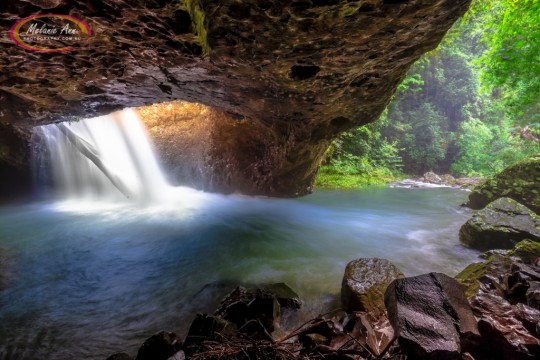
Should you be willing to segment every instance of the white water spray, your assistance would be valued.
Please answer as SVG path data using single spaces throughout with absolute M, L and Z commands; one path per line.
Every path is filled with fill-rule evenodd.
M 35 128 L 35 134 L 45 146 L 48 156 L 39 160 L 48 162 L 42 168 L 51 168 L 49 175 L 55 195 L 62 198 L 83 198 L 115 201 L 127 198 L 142 202 L 161 202 L 169 197 L 172 189 L 165 179 L 158 164 L 144 127 L 134 110 L 128 109 L 110 115 L 68 123 L 54 124 Z

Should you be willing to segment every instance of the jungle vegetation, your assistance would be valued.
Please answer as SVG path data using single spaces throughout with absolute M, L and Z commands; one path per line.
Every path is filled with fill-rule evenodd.
M 540 0 L 475 0 L 469 11 L 449 32 L 437 49 L 421 57 L 411 68 L 380 120 L 372 124 L 349 131 L 336 140 L 328 151 L 316 182 L 317 186 L 348 188 L 381 183 L 404 176 L 418 176 L 428 171 L 451 174 L 455 176 L 489 176 L 510 165 L 540 152 Z

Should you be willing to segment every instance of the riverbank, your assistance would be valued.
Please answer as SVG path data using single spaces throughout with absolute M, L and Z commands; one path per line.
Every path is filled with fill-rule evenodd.
M 382 359 L 517 360 L 537 358 L 540 354 L 540 292 L 534 292 L 540 280 L 540 269 L 534 259 L 540 255 L 540 246 L 526 241 L 519 244 L 512 251 L 489 254 L 484 262 L 470 265 L 454 278 L 440 273 L 431 273 L 406 278 L 392 263 L 382 259 L 358 259 L 349 263 L 344 271 L 339 308 L 298 325 L 294 330 L 285 333 L 279 328 L 283 315 L 288 316 L 303 304 L 297 294 L 284 283 L 256 288 L 235 287 L 220 303 L 213 314 L 196 314 L 185 340 L 170 332 L 162 331 L 152 336 L 140 347 L 135 358 L 125 353 L 114 354 L 106 360 L 262 359 L 333 359 L 353 360 Z
M 439 175 L 429 171 L 422 176 L 411 176 L 403 173 L 393 172 L 383 168 L 368 173 L 358 174 L 338 172 L 335 168 L 328 166 L 322 166 L 313 186 L 322 189 L 340 189 L 344 190 L 359 189 L 370 187 L 382 187 L 386 186 L 395 187 L 414 188 L 437 187 L 449 187 L 465 189 L 471 189 L 480 184 L 484 180 L 479 177 L 461 177 L 457 178 L 449 174 Z
M 0 358 L 20 354 L 22 360 L 88 359 L 102 360 L 114 352 L 126 351 L 133 356 L 147 337 L 163 329 L 185 336 L 196 312 L 214 312 L 214 307 L 207 301 L 214 293 L 201 290 L 206 284 L 228 282 L 234 285 L 285 282 L 299 294 L 305 305 L 297 313 L 300 324 L 335 306 L 333 294 L 339 294 L 341 279 L 347 262 L 356 258 L 388 258 L 409 276 L 435 271 L 455 275 L 477 257 L 478 252 L 456 244 L 460 226 L 469 218 L 469 211 L 460 207 L 468 193 L 448 188 L 421 190 L 384 188 L 358 191 L 319 190 L 308 196 L 295 199 L 276 199 L 204 193 L 185 188 L 177 200 L 171 193 L 171 202 L 142 207 L 118 202 L 71 200 L 0 208 L 1 247 L 6 250 L 12 264 L 7 286 L 1 295 L 0 320 Z

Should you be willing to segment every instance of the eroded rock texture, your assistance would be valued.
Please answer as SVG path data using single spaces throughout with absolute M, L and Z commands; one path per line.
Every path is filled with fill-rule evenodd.
M 0 89 L 0 126 L 2 130 L 1 144 L 10 150 L 0 152 L 0 164 L 20 169 L 28 164 L 28 154 L 12 145 L 27 141 L 32 126 L 54 122 L 74 116 L 88 117 L 105 114 L 124 107 L 145 105 L 172 100 L 183 100 L 207 105 L 233 120 L 217 136 L 213 151 L 220 154 L 228 175 L 216 183 L 214 190 L 221 190 L 220 181 L 236 185 L 222 187 L 226 191 L 286 196 L 306 193 L 329 141 L 344 130 L 374 121 L 386 105 L 410 65 L 423 53 L 435 47 L 452 24 L 468 7 L 470 0 L 264 0 L 184 0 L 118 1 L 18 0 L 0 4 L 0 24 L 7 30 L 19 19 L 38 13 L 68 14 L 89 22 L 94 35 L 78 49 L 64 53 L 39 53 L 26 50 L 13 44 L 7 31 L 2 34 Z M 224 148 L 234 143 L 250 143 L 237 149 Z M 250 163 L 251 169 L 247 174 L 240 166 Z

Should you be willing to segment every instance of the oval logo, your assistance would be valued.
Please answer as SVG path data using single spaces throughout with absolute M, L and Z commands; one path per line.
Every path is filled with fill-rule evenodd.
M 73 50 L 81 46 L 84 40 L 91 36 L 91 30 L 90 26 L 81 20 L 69 15 L 51 14 L 41 14 L 27 17 L 15 23 L 10 30 L 10 37 L 17 45 L 25 49 L 40 52 L 60 52 Z

